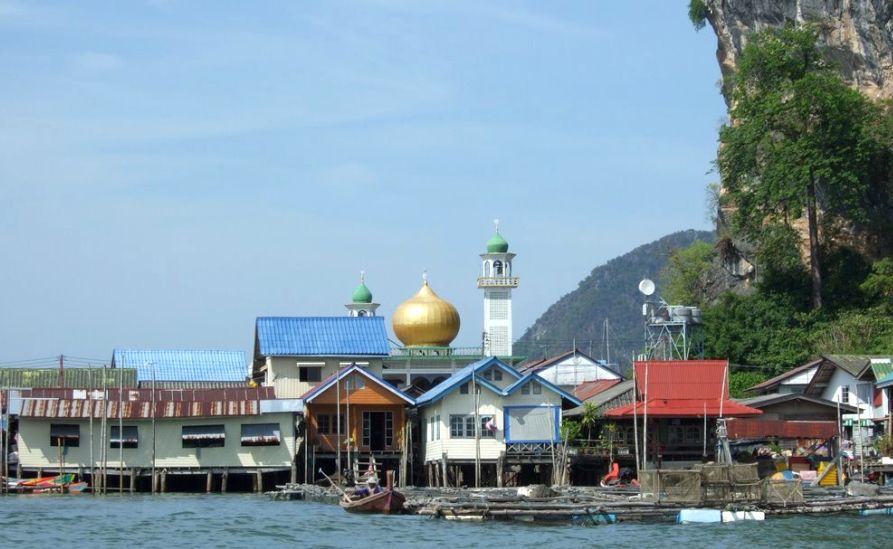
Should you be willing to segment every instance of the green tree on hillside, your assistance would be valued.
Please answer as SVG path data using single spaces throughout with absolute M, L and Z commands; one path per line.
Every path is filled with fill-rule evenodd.
M 780 30 L 768 30 L 753 35 L 741 54 L 732 94 L 731 123 L 720 130 L 721 145 L 717 163 L 724 184 L 725 198 L 735 208 L 731 222 L 739 233 L 763 248 L 769 246 L 781 226 L 791 230 L 806 213 L 812 309 L 822 307 L 822 239 L 826 231 L 820 231 L 820 222 L 825 229 L 840 220 L 860 220 L 863 215 L 863 201 L 867 190 L 871 161 L 878 149 L 872 126 L 879 118 L 876 107 L 860 93 L 847 87 L 836 73 L 828 67 L 816 45 L 816 35 L 812 30 L 787 27 Z
M 661 273 L 664 288 L 661 295 L 671 303 L 702 306 L 706 294 L 705 279 L 706 273 L 711 270 L 714 251 L 714 246 L 701 240 L 697 240 L 688 247 L 676 250 L 671 254 L 667 263 Z

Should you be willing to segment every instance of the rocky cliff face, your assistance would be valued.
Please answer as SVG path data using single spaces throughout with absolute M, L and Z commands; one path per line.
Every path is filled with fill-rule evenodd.
M 717 56 L 724 77 L 724 88 L 730 85 L 730 76 L 735 72 L 736 62 L 749 34 L 768 28 L 782 26 L 790 21 L 798 25 L 811 24 L 818 30 L 820 41 L 830 49 L 843 77 L 855 87 L 873 99 L 893 98 L 893 3 L 889 0 L 702 0 L 708 10 L 707 19 L 718 38 Z

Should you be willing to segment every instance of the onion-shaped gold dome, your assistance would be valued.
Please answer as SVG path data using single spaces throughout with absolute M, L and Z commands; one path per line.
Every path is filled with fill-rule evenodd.
M 394 313 L 392 324 L 394 332 L 406 347 L 421 347 L 448 346 L 457 335 L 460 327 L 460 318 L 455 306 L 439 297 L 429 286 L 426 279 L 423 285 L 416 295 L 400 304 Z

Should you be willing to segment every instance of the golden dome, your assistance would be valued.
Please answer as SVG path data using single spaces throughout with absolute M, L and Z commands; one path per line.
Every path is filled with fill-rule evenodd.
M 429 286 L 426 279 L 423 285 L 416 295 L 400 304 L 394 313 L 392 324 L 394 332 L 406 347 L 429 347 L 438 346 L 445 347 L 449 345 L 458 333 L 460 326 L 459 314 L 453 305 L 439 297 Z

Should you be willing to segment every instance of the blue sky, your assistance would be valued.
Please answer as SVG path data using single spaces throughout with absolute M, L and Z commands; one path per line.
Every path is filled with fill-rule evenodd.
M 0 362 L 62 353 L 108 359 L 114 347 L 251 349 L 256 315 L 341 315 L 362 270 L 385 317 L 418 289 L 425 269 L 435 290 L 458 307 L 464 323 L 456 345 L 476 344 L 482 328 L 482 295 L 475 287 L 479 257 L 498 217 L 522 282 L 514 297 L 515 337 L 598 265 L 641 244 L 681 229 L 710 227 L 705 201 L 718 128 L 724 118 L 713 34 L 707 29 L 697 33 L 687 20 L 687 1 L 565 2 L 367 0 L 312 2 L 143 1 L 123 2 L 47 2 L 0 0 L 0 321 Z

